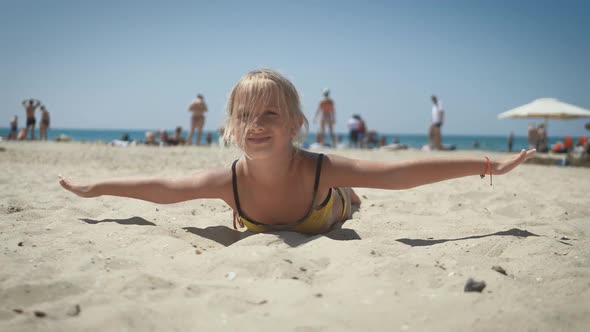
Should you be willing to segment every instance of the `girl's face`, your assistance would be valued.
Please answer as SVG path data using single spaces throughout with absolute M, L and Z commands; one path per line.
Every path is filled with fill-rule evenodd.
M 291 147 L 294 136 L 294 130 L 289 128 L 289 120 L 285 110 L 281 109 L 278 98 L 272 98 L 266 105 L 254 108 L 250 111 L 244 111 L 238 115 L 238 123 L 239 125 L 237 138 L 238 142 L 242 142 L 242 147 L 247 156 L 253 159 L 266 159 L 289 150 Z

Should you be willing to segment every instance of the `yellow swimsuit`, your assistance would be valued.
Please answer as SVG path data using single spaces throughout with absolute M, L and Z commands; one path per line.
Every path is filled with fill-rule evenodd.
M 258 223 L 246 217 L 241 209 L 238 195 L 236 169 L 237 159 L 232 163 L 232 181 L 235 203 L 237 210 L 234 220 L 234 228 L 236 228 L 236 221 L 241 227 L 245 227 L 249 230 L 255 232 L 261 232 L 285 230 L 303 233 L 317 233 L 325 231 L 325 225 L 329 218 L 335 197 L 332 193 L 334 190 L 338 195 L 343 203 L 343 208 L 340 221 L 344 219 L 347 209 L 347 203 L 345 194 L 341 188 L 331 188 L 326 198 L 318 208 L 313 207 L 316 197 L 319 184 L 322 163 L 324 155 L 320 154 L 317 161 L 314 188 L 312 199 L 312 205 L 304 218 L 294 223 L 281 225 L 274 225 Z

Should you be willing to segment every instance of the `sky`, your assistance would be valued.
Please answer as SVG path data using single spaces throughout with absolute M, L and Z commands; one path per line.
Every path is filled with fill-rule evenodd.
M 474 135 L 525 135 L 529 123 L 543 120 L 497 119 L 497 114 L 543 97 L 552 97 L 590 110 L 590 1 L 578 1 L 345 1 L 60 1 L 0 0 L 0 127 L 6 127 L 14 114 L 19 115 L 19 127 L 24 125 L 23 99 L 33 97 L 41 100 L 50 112 L 53 128 L 166 129 L 189 125 L 188 105 L 198 92 L 203 94 L 209 107 L 204 130 L 214 130 L 223 124 L 227 94 L 242 75 L 257 68 L 271 68 L 283 73 L 299 90 L 305 115 L 312 121 L 324 88 L 329 88 L 336 107 L 336 132 L 346 132 L 346 121 L 352 114 L 361 113 L 370 129 L 392 134 L 426 134 L 431 120 L 431 95 L 435 94 L 444 102 L 445 114 L 443 133 Z M 549 134 L 555 136 L 590 134 L 583 128 L 588 119 L 549 120 Z M 311 121 L 311 131 L 318 130 L 318 124 Z

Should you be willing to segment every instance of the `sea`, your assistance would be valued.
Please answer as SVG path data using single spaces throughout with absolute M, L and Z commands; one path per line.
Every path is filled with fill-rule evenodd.
M 68 136 L 72 141 L 91 142 L 101 142 L 106 143 L 120 139 L 124 134 L 128 135 L 129 139 L 135 141 L 144 141 L 146 131 L 158 132 L 157 130 L 119 129 L 80 129 L 50 128 L 48 134 L 48 140 L 55 140 L 59 137 Z M 459 150 L 508 151 L 508 136 L 480 135 L 443 135 L 443 143 L 447 146 L 452 146 Z M 384 136 L 388 144 L 397 139 L 399 143 L 407 145 L 408 147 L 418 149 L 427 144 L 428 139 L 427 135 L 421 134 L 379 134 L 379 137 Z M 518 151 L 524 148 L 528 148 L 527 137 L 521 136 L 515 136 L 513 142 L 513 151 Z M 316 141 L 316 134 L 311 132 L 305 138 L 303 145 L 305 147 Z M 558 141 L 563 141 L 564 137 L 549 137 L 549 146 Z M 219 133 L 211 130 L 212 140 L 215 143 L 219 142 Z M 9 132 L 9 128 L 0 128 L 0 137 L 5 138 Z M 336 136 L 342 135 L 344 145 L 348 143 L 348 133 L 336 133 Z M 204 143 L 206 135 L 210 132 L 204 131 L 201 142 Z M 187 137 L 187 132 L 183 132 L 183 136 Z M 38 139 L 38 128 L 35 134 Z M 172 134 L 172 129 L 167 133 Z M 329 141 L 328 137 L 325 138 Z

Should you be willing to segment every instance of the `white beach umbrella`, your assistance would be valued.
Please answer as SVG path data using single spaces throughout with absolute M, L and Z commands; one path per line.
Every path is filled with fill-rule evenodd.
M 498 115 L 498 119 L 513 118 L 544 118 L 545 128 L 548 127 L 547 123 L 548 119 L 573 119 L 585 117 L 590 117 L 590 111 L 577 106 L 566 103 L 553 98 L 541 98 L 524 105 L 502 113 Z
M 498 119 L 511 118 L 544 118 L 545 120 L 550 119 L 572 119 L 584 117 L 590 117 L 590 111 L 558 100 L 553 98 L 541 98 L 527 104 L 499 114 Z

